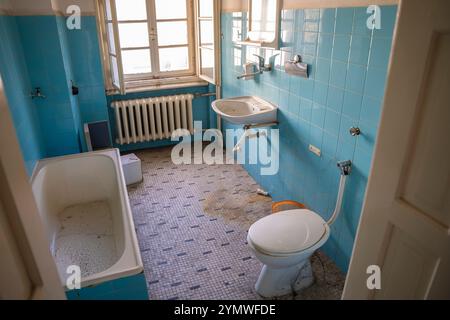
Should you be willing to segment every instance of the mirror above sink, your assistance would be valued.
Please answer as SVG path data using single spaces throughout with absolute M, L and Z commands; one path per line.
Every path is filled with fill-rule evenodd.
M 255 96 L 243 96 L 216 100 L 212 102 L 212 109 L 225 120 L 234 124 L 249 125 L 254 125 L 265 124 L 272 125 L 277 122 L 277 111 L 278 107 L 263 99 Z
M 246 45 L 258 46 L 268 48 L 279 49 L 280 27 L 282 0 L 248 0 L 248 27 L 247 38 L 239 43 Z

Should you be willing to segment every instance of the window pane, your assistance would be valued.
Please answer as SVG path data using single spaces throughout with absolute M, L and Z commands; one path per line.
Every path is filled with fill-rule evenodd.
M 233 50 L 234 66 L 236 67 L 236 71 L 237 70 L 242 68 L 242 48 L 236 47 Z
M 146 0 L 116 0 L 116 4 L 117 18 L 119 20 L 146 20 L 147 18 L 146 4 Z
M 119 23 L 119 28 L 120 44 L 122 48 L 135 47 L 144 47 L 149 46 L 149 42 L 148 27 L 147 23 Z
M 147 73 L 151 72 L 150 49 L 140 49 L 138 50 L 122 50 L 122 56 L 123 70 L 124 74 L 132 74 Z
M 107 20 L 112 20 L 112 13 L 111 6 L 111 2 L 110 0 L 106 0 L 106 16 Z
M 120 83 L 118 67 L 117 59 L 115 57 L 111 56 L 111 64 L 112 78 L 112 82 L 115 86 L 120 88 Z
M 200 0 L 199 6 L 200 10 L 200 16 L 203 17 L 213 17 L 213 1 L 215 0 Z
M 233 13 L 232 34 L 232 40 L 233 42 L 237 42 L 243 40 L 243 30 L 242 26 L 243 24 L 242 13 L 240 12 L 238 13 Z
M 201 49 L 201 74 L 213 79 L 214 77 L 214 52 L 213 50 L 205 49 Z
M 155 0 L 156 10 L 156 15 L 158 20 L 167 19 L 174 19 L 187 18 L 186 0 Z
M 213 22 L 210 20 L 201 20 L 200 23 L 200 37 L 201 45 L 203 46 L 208 45 L 212 45 L 214 41 L 214 33 Z
M 115 45 L 114 32 L 113 25 L 112 23 L 108 23 L 107 26 L 108 39 L 109 51 L 111 53 L 116 54 Z
M 187 47 L 180 47 L 178 48 L 165 48 L 159 49 L 160 71 L 168 71 L 185 70 L 189 69 L 189 56 Z
M 258 32 L 258 31 L 263 32 L 272 32 L 275 30 L 276 12 L 275 8 L 276 4 L 275 0 L 254 0 L 252 3 L 252 23 L 251 30 Z
M 158 40 L 158 45 L 160 46 L 173 45 L 188 44 L 187 33 L 187 21 L 180 21 L 178 22 L 157 22 Z

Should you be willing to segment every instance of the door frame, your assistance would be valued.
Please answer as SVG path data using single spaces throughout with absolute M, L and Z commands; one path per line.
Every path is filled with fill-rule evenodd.
M 17 278 L 13 277 L 8 282 L 0 285 L 11 286 L 17 285 L 17 281 L 26 281 L 31 293 L 29 297 L 19 297 L 31 299 L 66 299 L 65 295 L 55 262 L 50 252 L 48 238 L 39 214 L 27 173 L 6 97 L 2 80 L 0 75 L 0 199 L 7 222 L 2 226 L 12 236 L 10 242 L 17 258 L 11 265 L 23 265 L 21 273 Z M 6 296 L 3 298 L 18 298 L 13 296 L 11 297 Z

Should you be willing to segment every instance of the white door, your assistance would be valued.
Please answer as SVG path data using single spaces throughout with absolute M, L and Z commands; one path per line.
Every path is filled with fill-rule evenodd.
M 450 299 L 450 6 L 450 0 L 409 0 L 400 2 L 398 19 L 378 139 L 361 220 L 343 295 L 345 299 Z M 369 290 L 367 286 L 367 268 L 371 265 L 378 265 L 381 269 L 381 289 Z

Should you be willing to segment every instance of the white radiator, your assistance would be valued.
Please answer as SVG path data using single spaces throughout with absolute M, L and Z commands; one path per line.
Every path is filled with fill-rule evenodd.
M 159 140 L 171 138 L 172 132 L 178 129 L 186 129 L 192 134 L 194 133 L 193 124 L 192 101 L 193 97 L 192 93 L 184 95 L 179 95 L 159 97 L 112 102 L 111 106 L 115 111 L 117 140 L 115 141 L 121 145 L 126 144 Z

